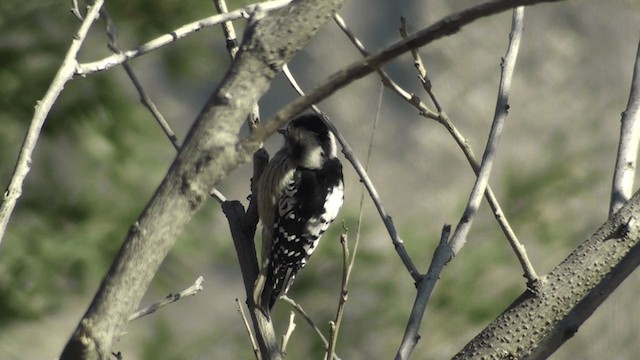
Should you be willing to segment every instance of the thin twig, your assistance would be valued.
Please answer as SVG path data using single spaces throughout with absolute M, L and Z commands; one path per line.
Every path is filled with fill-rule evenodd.
M 327 340 L 323 334 L 321 329 L 317 326 L 313 320 L 299 304 L 286 295 L 280 299 L 290 304 L 297 313 L 302 316 L 307 323 L 316 333 L 322 342 L 323 343 L 323 347 L 327 352 L 329 344 Z M 340 360 L 334 353 L 333 358 L 335 360 Z
M 512 27 L 509 44 L 507 51 L 501 62 L 501 75 L 494 118 L 490 131 L 477 178 L 472 190 L 465 210 L 454 232 L 450 241 L 454 257 L 465 244 L 467 236 L 479 207 L 483 195 L 487 186 L 493 163 L 495 158 L 503 127 L 507 117 L 509 108 L 508 99 L 513 72 L 515 65 L 519 48 L 523 27 L 523 21 L 524 7 L 519 7 L 514 10 Z
M 294 321 L 295 315 L 293 311 L 292 311 L 289 318 L 289 322 L 286 333 L 282 336 L 282 339 L 281 350 L 284 355 L 286 355 L 286 348 L 292 334 L 296 327 L 296 325 Z
M 445 225 L 442 232 L 440 241 L 433 258 L 426 276 L 417 285 L 418 291 L 403 338 L 396 356 L 396 360 L 408 359 L 416 345 L 419 338 L 418 332 L 428 301 L 443 268 L 460 250 L 464 245 L 468 232 L 478 208 L 487 184 L 493 160 L 495 156 L 503 125 L 507 115 L 508 107 L 508 95 L 523 28 L 524 7 L 519 7 L 513 10 L 512 25 L 508 48 L 501 64 L 501 76 L 495 113 L 494 118 L 479 173 L 466 208 L 456 230 L 448 242 L 450 225 Z M 525 268 L 525 273 L 532 278 L 537 279 L 532 267 L 529 269 Z
M 622 114 L 620 136 L 617 156 L 613 179 L 611 199 L 609 214 L 610 217 L 622 207 L 632 195 L 640 136 L 640 43 L 639 43 L 635 61 L 630 93 L 628 103 L 625 110 Z
M 180 144 L 175 133 L 146 92 L 129 63 L 125 61 L 122 65 L 137 91 L 140 97 L 141 102 L 149 111 L 156 120 L 174 147 L 176 151 L 180 149 Z M 116 54 L 121 53 L 117 41 L 117 31 L 114 23 L 107 11 L 105 6 L 101 11 L 101 15 L 105 21 L 106 27 L 105 31 L 109 39 L 109 49 Z
M 77 55 L 84 41 L 91 26 L 97 19 L 104 0 L 95 0 L 89 9 L 79 29 L 75 35 L 60 67 L 43 98 L 36 103 L 35 111 L 22 145 L 10 183 L 4 193 L 4 198 L 0 207 L 0 244 L 5 233 L 9 219 L 12 213 L 18 198 L 21 196 L 23 183 L 30 170 L 32 161 L 32 155 L 39 138 L 42 127 L 51 109 L 67 82 L 71 80 L 77 65 Z
M 349 281 L 353 269 L 361 235 L 361 230 L 365 193 L 365 189 L 362 187 L 360 199 L 358 220 L 357 224 L 356 237 L 350 259 L 347 259 L 349 251 L 347 244 L 347 232 L 343 233 L 340 239 L 343 249 L 343 254 L 345 257 L 343 263 L 343 275 L 341 291 L 336 315 L 331 328 L 329 349 L 327 351 L 327 358 L 329 358 L 329 354 L 334 355 L 337 338 L 341 324 L 347 299 Z M 367 155 L 365 161 L 365 171 L 368 171 L 371 156 L 373 147 L 373 143 L 378 121 L 380 116 L 384 86 L 381 83 L 375 117 L 373 122 Z
M 331 323 L 330 330 L 329 345 L 327 350 L 325 359 L 331 359 L 334 353 L 341 322 L 344 312 L 344 307 L 346 303 L 348 295 L 349 265 L 349 259 L 348 236 L 346 230 L 341 234 L 340 239 L 343 257 L 342 262 L 343 268 L 342 275 L 341 288 L 338 307 L 336 313 L 335 319 Z
M 333 18 L 337 25 L 350 40 L 363 57 L 367 57 L 371 55 L 365 48 L 362 43 L 349 28 L 341 16 L 337 12 Z M 417 99 L 419 102 L 419 99 L 405 90 L 388 76 L 389 75 L 381 68 L 379 67 L 375 69 L 381 79 L 383 84 L 407 100 Z M 424 105 L 422 109 L 420 109 L 422 115 L 432 119 L 437 119 L 439 114 L 433 111 L 434 110 L 429 109 Z
M 196 280 L 191 286 L 179 293 L 170 294 L 162 300 L 147 307 L 137 311 L 129 316 L 128 320 L 133 321 L 142 317 L 153 313 L 163 307 L 180 300 L 186 297 L 195 295 L 203 289 L 204 278 L 200 275 Z
M 526 252 L 526 248 L 518 239 L 515 233 L 506 218 L 490 186 L 487 184 L 485 196 L 497 221 L 520 263 L 523 270 L 524 276 L 527 280 L 527 286 L 533 290 L 537 289 L 538 285 L 538 278 Z M 437 121 L 445 127 L 461 148 L 473 169 L 474 173 L 478 176 L 480 167 L 474 154 L 467 140 L 462 136 L 451 122 L 439 103 L 432 88 L 432 83 L 428 77 L 426 69 L 419 53 L 415 49 L 411 51 L 414 61 L 414 65 L 417 69 L 419 78 L 425 90 L 438 110 L 438 117 Z M 408 37 L 406 26 L 406 20 L 401 18 L 400 34 L 404 38 Z M 414 105 L 421 102 L 412 98 L 410 102 Z
M 247 317 L 244 311 L 243 306 L 238 298 L 235 299 L 237 305 L 237 309 L 240 314 L 242 319 L 249 338 L 251 343 L 255 358 L 259 360 L 261 359 L 261 356 L 256 339 L 255 338 L 252 331 Z
M 403 240 L 399 236 L 391 217 L 386 211 L 383 206 L 376 190 L 368 175 L 344 137 L 320 110 L 317 106 L 311 105 L 312 109 L 317 113 L 323 116 L 326 123 L 342 147 L 342 151 L 345 157 L 352 165 L 368 191 L 390 236 L 396 250 L 412 278 L 417 282 L 420 278 L 420 274 L 417 268 L 409 256 L 404 246 Z M 286 65 L 283 69 L 285 76 L 295 90 L 303 97 L 304 93 L 291 73 Z
M 140 97 L 141 103 L 147 108 L 172 144 L 175 150 L 178 152 L 181 146 L 175 133 L 158 109 L 143 87 L 130 64 L 126 61 L 121 64 L 137 91 Z M 117 41 L 117 31 L 114 23 L 107 11 L 105 6 L 101 10 L 101 15 L 105 20 L 106 27 L 105 31 L 109 39 L 108 48 L 116 54 L 121 53 Z M 227 198 L 218 190 L 215 187 L 209 194 L 221 205 Z
M 76 74 L 81 75 L 85 75 L 105 70 L 152 51 L 171 43 L 205 28 L 216 26 L 224 22 L 243 18 L 248 19 L 256 10 L 267 12 L 282 8 L 290 4 L 292 0 L 275 0 L 249 5 L 243 8 L 224 14 L 215 15 L 195 21 L 191 23 L 184 25 L 168 33 L 139 46 L 135 49 L 125 51 L 94 62 L 78 64 L 76 69 Z
M 221 25 L 223 32 L 225 36 L 226 43 L 226 47 L 231 59 L 234 59 L 236 54 L 238 50 L 238 44 L 236 35 L 235 30 L 231 21 L 224 21 Z M 228 13 L 228 9 L 225 0 L 214 0 L 214 4 L 218 13 L 220 14 L 224 14 Z
M 417 282 L 417 291 L 416 296 L 402 340 L 395 358 L 397 360 L 404 360 L 409 358 L 419 339 L 420 339 L 419 330 L 426 308 L 428 302 L 435 286 L 444 267 L 451 260 L 451 249 L 448 243 L 451 227 L 447 223 L 442 230 L 439 243 L 435 251 L 428 271 L 421 281 Z
M 432 85 L 423 62 L 416 48 L 410 49 L 414 62 L 414 66 L 418 72 L 418 76 L 421 83 L 424 89 L 427 93 L 432 101 L 438 112 L 438 113 L 442 113 L 442 108 L 440 104 L 432 90 Z M 406 23 L 406 18 L 401 17 L 401 25 L 399 29 L 402 38 L 408 38 L 408 33 Z

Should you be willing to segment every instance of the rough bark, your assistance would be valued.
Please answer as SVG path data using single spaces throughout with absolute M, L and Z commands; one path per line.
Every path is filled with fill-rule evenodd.
M 146 208 L 131 228 L 121 248 L 88 309 L 64 349 L 60 359 L 107 359 L 110 355 L 112 346 L 123 331 L 129 315 L 135 311 L 157 270 L 184 227 L 208 196 L 208 191 L 242 161 L 246 161 L 236 150 L 239 130 L 254 105 L 267 90 L 273 78 L 286 62 L 290 61 L 294 54 L 307 44 L 310 39 L 322 25 L 326 23 L 345 0 L 322 1 L 320 0 L 296 1 L 289 7 L 262 19 L 253 17 L 237 57 L 221 84 L 208 101 L 194 123 L 182 148 Z
M 606 222 L 591 236 L 549 273 L 542 278 L 542 286 L 538 292 L 527 290 L 504 312 L 481 332 L 456 355 L 454 359 L 542 359 L 546 358 L 576 333 L 581 325 L 595 310 L 640 263 L 640 215 L 640 192 L 637 192 L 626 205 Z

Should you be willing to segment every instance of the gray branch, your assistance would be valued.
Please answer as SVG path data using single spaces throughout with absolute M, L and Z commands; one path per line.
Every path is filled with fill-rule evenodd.
M 509 45 L 501 65 L 502 69 L 495 114 L 493 122 L 476 182 L 473 187 L 467 207 L 451 239 L 447 242 L 449 231 L 449 225 L 444 226 L 439 244 L 435 251 L 428 273 L 417 284 L 418 290 L 403 338 L 396 356 L 396 360 L 408 359 L 416 345 L 419 338 L 418 332 L 428 301 L 443 268 L 458 252 L 464 244 L 468 232 L 486 189 L 492 163 L 495 157 L 502 128 L 506 119 L 508 107 L 508 98 L 513 70 L 514 69 L 523 28 L 524 8 L 514 8 Z
M 39 138 L 40 132 L 48 114 L 62 91 L 66 83 L 72 79 L 77 63 L 77 55 L 84 41 L 91 26 L 97 19 L 104 0 L 96 0 L 89 9 L 65 56 L 64 60 L 45 95 L 36 105 L 34 114 L 21 148 L 13 175 L 4 194 L 4 198 L 0 207 L 0 244 L 4 236 L 8 222 L 16 203 L 22 192 L 23 183 L 31 168 L 32 155 Z
M 237 154 L 235 146 L 240 129 L 250 111 L 266 91 L 279 69 L 301 49 L 342 4 L 344 0 L 325 1 L 296 1 L 287 10 L 260 18 L 252 18 L 241 48 L 226 77 L 210 98 L 198 116 L 170 169 L 145 209 L 130 230 L 120 250 L 88 309 L 64 349 L 61 359 L 106 359 L 127 321 L 128 317 L 138 305 L 158 268 L 187 223 L 204 202 L 210 189 L 243 161 Z
M 640 44 L 639 42 L 634 68 L 630 94 L 627 106 L 622 115 L 619 145 L 613 179 L 611 199 L 609 215 L 612 215 L 621 208 L 624 203 L 629 199 L 632 193 L 637 159 L 638 149 L 640 138 Z
M 158 49 L 182 38 L 195 33 L 205 28 L 216 26 L 224 22 L 246 18 L 248 18 L 257 11 L 262 12 L 266 12 L 276 10 L 284 7 L 290 4 L 292 0 L 272 0 L 257 4 L 248 5 L 244 8 L 227 13 L 215 15 L 192 22 L 139 46 L 135 49 L 124 51 L 94 62 L 78 64 L 76 70 L 76 74 L 81 75 L 85 75 L 106 70 L 147 53 Z
M 478 359 L 489 358 L 512 359 L 546 359 L 557 349 L 574 335 L 582 324 L 620 284 L 632 272 L 640 265 L 640 220 L 640 192 L 638 192 L 625 205 L 565 259 L 548 274 L 542 278 L 542 285 L 539 291 L 535 293 L 528 289 L 456 355 L 454 359 Z

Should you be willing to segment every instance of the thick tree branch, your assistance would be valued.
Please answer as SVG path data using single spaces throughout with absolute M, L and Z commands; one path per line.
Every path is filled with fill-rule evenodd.
M 456 355 L 456 359 L 504 358 L 519 359 L 545 359 L 575 334 L 584 321 L 592 314 L 629 274 L 640 265 L 640 220 L 640 192 L 637 192 L 625 205 L 553 270 L 542 278 L 542 286 L 537 294 L 527 290 L 504 312 L 490 324 Z
M 619 145 L 613 179 L 611 199 L 609 215 L 613 215 L 628 200 L 632 193 L 635 174 L 637 156 L 640 139 L 640 44 L 639 42 L 634 68 L 629 98 L 627 106 L 622 115 Z
M 299 98 L 280 111 L 272 121 L 260 126 L 245 140 L 238 142 L 237 137 L 241 126 L 250 110 L 266 91 L 276 73 L 305 45 L 316 32 L 342 4 L 345 0 L 321 1 L 294 1 L 289 8 L 266 17 L 263 11 L 255 12 L 240 50 L 228 73 L 196 119 L 180 151 L 162 183 L 158 188 L 144 211 L 131 229 L 122 247 L 89 308 L 65 348 L 61 359 L 79 358 L 94 359 L 107 356 L 126 322 L 126 318 L 138 305 L 158 267 L 187 223 L 204 202 L 209 189 L 240 164 L 249 160 L 265 138 L 311 104 L 325 98 L 335 91 L 371 72 L 373 68 L 413 48 L 450 34 L 479 18 L 500 12 L 515 6 L 558 0 L 495 0 L 452 15 L 407 39 L 394 44 L 386 50 L 353 65 L 331 77 L 308 96 Z
M 250 111 L 258 100 L 266 91 L 279 69 L 299 51 L 342 4 L 344 0 L 325 1 L 296 1 L 286 10 L 265 17 L 264 12 L 254 13 L 238 55 L 227 75 L 206 104 L 190 130 L 184 143 L 162 183 L 158 188 L 144 211 L 129 232 L 125 241 L 87 311 L 62 353 L 61 359 L 106 359 L 111 352 L 111 348 L 121 333 L 128 316 L 138 305 L 156 271 L 186 224 L 200 207 L 206 198 L 210 189 L 240 163 L 235 146 L 240 129 Z

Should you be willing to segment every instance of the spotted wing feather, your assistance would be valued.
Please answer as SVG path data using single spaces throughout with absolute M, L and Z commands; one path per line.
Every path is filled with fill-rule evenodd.
M 277 213 L 275 219 L 273 244 L 265 288 L 267 298 L 263 298 L 263 302 L 268 302 L 269 310 L 278 298 L 286 293 L 293 282 L 298 271 L 304 267 L 316 248 L 320 238 L 337 215 L 343 201 L 344 189 L 341 163 L 336 159 L 326 160 L 322 168 L 314 170 L 303 168 L 296 169 L 294 176 L 285 187 L 277 203 Z

